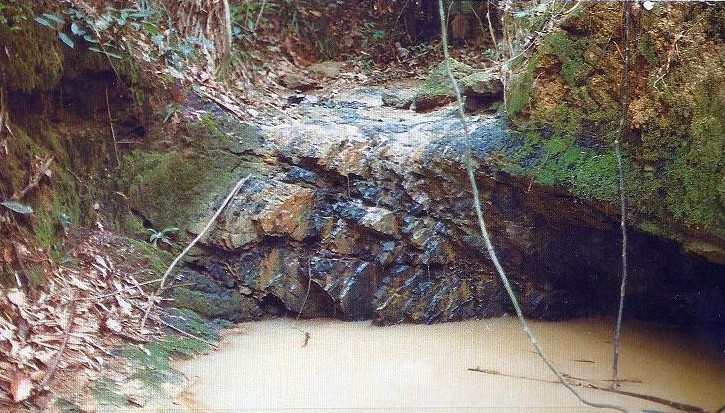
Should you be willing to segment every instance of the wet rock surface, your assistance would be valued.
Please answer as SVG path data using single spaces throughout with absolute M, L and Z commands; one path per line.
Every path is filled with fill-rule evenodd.
M 191 264 L 217 291 L 195 278 L 189 289 L 230 310 L 207 314 L 234 320 L 248 319 L 284 312 L 305 317 L 332 316 L 350 320 L 373 319 L 380 323 L 415 322 L 426 323 L 496 316 L 513 312 L 480 237 L 467 176 L 461 160 L 467 147 L 451 107 L 424 114 L 383 107 L 381 89 L 365 89 L 337 96 L 333 104 L 300 104 L 301 119 L 261 126 L 262 148 L 258 150 L 269 167 L 267 172 L 249 180 L 222 214 Z M 486 116 L 469 118 L 473 141 L 472 151 L 487 223 L 500 258 L 529 317 L 559 319 L 614 312 L 618 298 L 621 255 L 617 209 L 611 205 L 576 198 L 563 189 L 540 186 L 523 177 L 510 176 L 496 167 L 496 158 L 512 145 L 502 119 Z M 725 268 L 684 252 L 678 244 L 635 232 L 630 234 L 630 274 L 628 316 L 685 325 L 716 326 L 725 322 Z M 207 221 L 209 214 L 190 227 L 193 233 Z

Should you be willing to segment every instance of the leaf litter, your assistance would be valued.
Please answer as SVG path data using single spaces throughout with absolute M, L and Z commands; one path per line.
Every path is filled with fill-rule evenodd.
M 79 237 L 82 241 L 68 253 L 74 265 L 55 265 L 43 250 L 20 246 L 30 262 L 42 263 L 46 274 L 43 286 L 37 291 L 21 287 L 0 290 L 0 405 L 32 407 L 45 405 L 53 396 L 71 396 L 79 391 L 78 382 L 81 377 L 94 381 L 102 376 L 113 346 L 130 341 L 144 342 L 164 336 L 161 328 L 154 324 L 141 330 L 140 323 L 149 295 L 134 276 L 134 269 L 120 259 L 130 251 L 119 251 L 118 244 L 121 238 L 101 229 Z M 145 282 L 149 287 L 153 287 L 153 282 Z

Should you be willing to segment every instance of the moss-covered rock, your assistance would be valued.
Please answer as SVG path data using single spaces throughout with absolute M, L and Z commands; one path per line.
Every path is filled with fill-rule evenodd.
M 719 13 L 719 9 L 701 5 L 664 3 L 651 12 L 637 11 L 639 43 L 633 43 L 629 118 L 630 128 L 623 142 L 627 197 L 632 221 L 642 229 L 678 240 L 691 250 L 718 262 L 725 262 L 725 200 L 722 196 L 725 172 L 725 68 L 725 46 L 713 35 L 707 19 L 692 20 L 693 13 L 703 13 L 705 17 Z M 620 115 L 620 86 L 623 67 L 620 53 L 623 49 L 621 3 L 586 4 L 586 10 L 573 16 L 557 30 L 544 39 L 535 54 L 515 71 L 507 96 L 508 109 L 512 122 L 521 133 L 518 148 L 509 152 L 513 172 L 528 174 L 542 184 L 569 186 L 576 195 L 617 202 L 616 171 L 613 144 Z M 688 44 L 676 54 L 671 53 L 678 44 Z M 685 33 L 673 43 L 671 33 Z
M 55 87 L 59 81 L 62 70 L 62 57 L 60 52 L 56 33 L 41 26 L 33 20 L 34 14 L 32 3 L 28 4 L 11 2 L 0 9 L 7 23 L 0 23 L 0 43 L 5 48 L 0 55 L 0 83 L 10 89 L 28 92 L 39 89 L 48 90 Z
M 207 114 L 187 125 L 182 144 L 171 149 L 134 150 L 122 159 L 121 186 L 128 189 L 131 208 L 139 213 L 157 229 L 172 227 L 185 227 L 200 216 L 207 216 L 212 209 L 214 202 L 224 195 L 237 180 L 244 175 L 255 172 L 261 168 L 260 162 L 242 155 L 253 148 L 258 135 L 255 129 L 237 124 L 235 129 L 230 131 L 222 130 L 213 116 Z
M 503 84 L 499 78 L 490 71 L 477 69 L 451 58 L 450 64 L 453 75 L 459 83 L 462 95 L 473 100 L 480 99 L 495 100 L 503 97 Z M 441 62 L 432 70 L 413 98 L 413 102 L 416 111 L 423 112 L 453 102 L 456 97 L 447 72 L 445 62 Z

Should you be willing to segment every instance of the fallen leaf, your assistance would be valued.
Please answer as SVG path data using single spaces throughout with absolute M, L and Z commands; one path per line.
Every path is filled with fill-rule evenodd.
M 14 288 L 7 292 L 7 297 L 11 303 L 19 307 L 26 307 L 26 297 L 23 291 Z
M 14 212 L 22 214 L 31 214 L 34 212 L 32 207 L 15 201 L 5 201 L 0 203 L 0 205 L 4 206 Z
M 11 382 L 10 387 L 10 392 L 15 402 L 19 402 L 27 399 L 30 395 L 32 388 L 32 383 L 29 376 L 21 372 L 16 372 Z

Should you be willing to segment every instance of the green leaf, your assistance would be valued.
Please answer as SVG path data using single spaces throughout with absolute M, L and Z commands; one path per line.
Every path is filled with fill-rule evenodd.
M 3 202 L 0 202 L 0 204 L 13 211 L 17 213 L 25 215 L 33 213 L 33 209 L 29 206 L 15 201 L 7 201 Z
M 95 47 L 89 47 L 88 50 L 94 52 L 107 55 L 107 56 L 118 59 L 121 59 L 122 57 L 121 55 L 106 51 L 101 50 Z
M 176 111 L 177 109 L 175 105 L 173 104 L 168 104 L 166 110 L 166 115 L 163 120 L 163 123 L 167 123 L 168 121 L 171 117 Z
M 179 231 L 181 229 L 177 227 L 167 227 L 169 228 L 165 228 L 162 230 L 162 234 L 165 234 L 163 235 L 174 233 Z
M 121 55 L 114 53 L 106 51 L 105 54 L 110 57 L 117 59 L 121 59 L 122 57 Z
M 71 25 L 71 31 L 74 35 L 81 36 L 85 35 L 86 33 L 86 31 L 82 28 L 75 22 L 74 21 Z
M 36 22 L 44 26 L 48 27 L 52 29 L 56 29 L 56 26 L 53 24 L 48 20 L 40 16 L 36 16 L 34 19 Z
M 49 20 L 51 20 L 55 22 L 60 25 L 64 24 L 65 20 L 57 15 L 50 13 L 43 13 L 43 15 L 42 16 Z
M 74 48 L 74 43 L 72 39 L 64 33 L 62 32 L 58 32 L 58 36 L 60 39 L 62 41 L 71 48 Z

